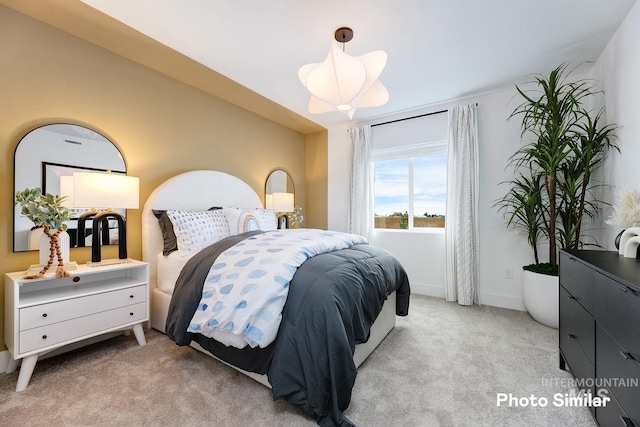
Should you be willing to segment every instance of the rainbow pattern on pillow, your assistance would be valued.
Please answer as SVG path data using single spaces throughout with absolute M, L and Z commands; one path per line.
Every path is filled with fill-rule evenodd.
M 257 208 L 255 209 L 243 209 L 231 207 L 225 207 L 224 210 L 228 223 L 231 235 L 236 235 L 250 231 L 259 230 L 268 231 L 277 229 L 277 221 L 275 211 L 268 209 Z

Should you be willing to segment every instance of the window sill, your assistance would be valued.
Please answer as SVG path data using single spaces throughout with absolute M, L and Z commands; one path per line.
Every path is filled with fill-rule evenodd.
M 374 228 L 372 233 L 392 233 L 415 234 L 445 234 L 445 228 L 424 228 L 402 229 L 394 229 Z

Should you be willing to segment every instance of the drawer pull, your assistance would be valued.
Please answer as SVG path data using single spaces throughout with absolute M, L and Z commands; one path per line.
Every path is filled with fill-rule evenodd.
M 626 361 L 630 360 L 634 362 L 639 365 L 640 365 L 640 361 L 639 361 L 631 354 L 627 352 L 621 351 L 619 353 Z
M 629 418 L 625 417 L 621 415 L 620 414 L 620 418 L 623 423 L 624 426 L 627 427 L 634 427 L 634 425 Z
M 621 292 L 625 293 L 630 292 L 634 295 L 636 296 L 640 294 L 636 291 L 632 289 L 625 286 L 619 286 L 618 288 Z
M 48 316 L 47 313 L 43 313 L 42 316 L 44 318 L 46 318 Z
M 44 340 L 48 339 L 47 338 L 47 335 L 43 335 L 42 338 Z
M 130 295 L 130 299 L 133 299 L 134 297 L 134 295 Z
M 130 312 L 130 316 L 133 316 L 135 314 L 132 312 Z
M 573 334 L 568 334 L 568 337 L 571 339 L 576 339 L 576 336 Z
M 577 300 L 577 298 L 576 297 L 572 295 L 568 295 L 567 298 L 570 300 Z

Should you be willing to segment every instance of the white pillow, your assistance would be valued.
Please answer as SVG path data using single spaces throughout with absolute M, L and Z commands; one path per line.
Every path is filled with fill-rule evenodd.
M 258 208 L 254 209 L 243 209 L 231 207 L 225 207 L 224 210 L 228 223 L 229 228 L 231 235 L 235 235 L 250 231 L 259 230 L 268 231 L 277 229 L 277 222 L 276 213 L 274 210 Z
M 266 209 L 258 208 L 256 210 L 258 219 L 260 226 L 260 230 L 267 231 L 273 230 L 277 230 L 277 214 L 274 210 L 270 209 Z
M 172 223 L 177 242 L 178 249 L 183 256 L 188 256 L 226 237 L 230 236 L 229 226 L 223 210 L 217 209 L 218 210 L 196 211 L 166 210 L 167 215 Z

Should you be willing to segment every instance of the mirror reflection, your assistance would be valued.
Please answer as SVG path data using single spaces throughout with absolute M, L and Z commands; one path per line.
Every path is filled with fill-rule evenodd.
M 27 188 L 40 187 L 44 193 L 61 194 L 61 177 L 72 176 L 74 172 L 91 172 L 106 173 L 108 169 L 117 174 L 126 174 L 126 165 L 120 152 L 114 144 L 102 135 L 89 128 L 72 124 L 51 124 L 34 129 L 23 137 L 16 148 L 14 159 L 14 194 Z M 32 230 L 34 224 L 20 214 L 20 206 L 15 206 L 14 211 L 14 243 L 13 247 L 15 252 L 39 249 L 38 239 L 34 239 L 36 244 L 30 243 L 30 234 L 38 234 Z M 67 224 L 72 247 L 77 247 L 80 238 L 77 234 L 77 218 L 87 209 L 71 209 L 72 218 Z M 87 245 L 91 245 L 91 235 L 84 235 L 81 241 Z M 110 237 L 110 241 L 102 244 L 117 243 L 117 233 Z
M 274 210 L 280 214 L 278 217 L 278 229 L 289 228 L 289 218 L 287 214 L 294 212 L 295 204 L 295 191 L 293 181 L 286 171 L 279 169 L 275 169 L 269 174 L 265 183 L 265 208 Z
M 272 203 L 272 195 L 275 193 L 288 193 L 293 194 L 295 193 L 294 184 L 292 179 L 287 172 L 281 169 L 274 169 L 268 176 L 265 183 L 265 208 L 272 208 L 272 206 L 268 206 Z

